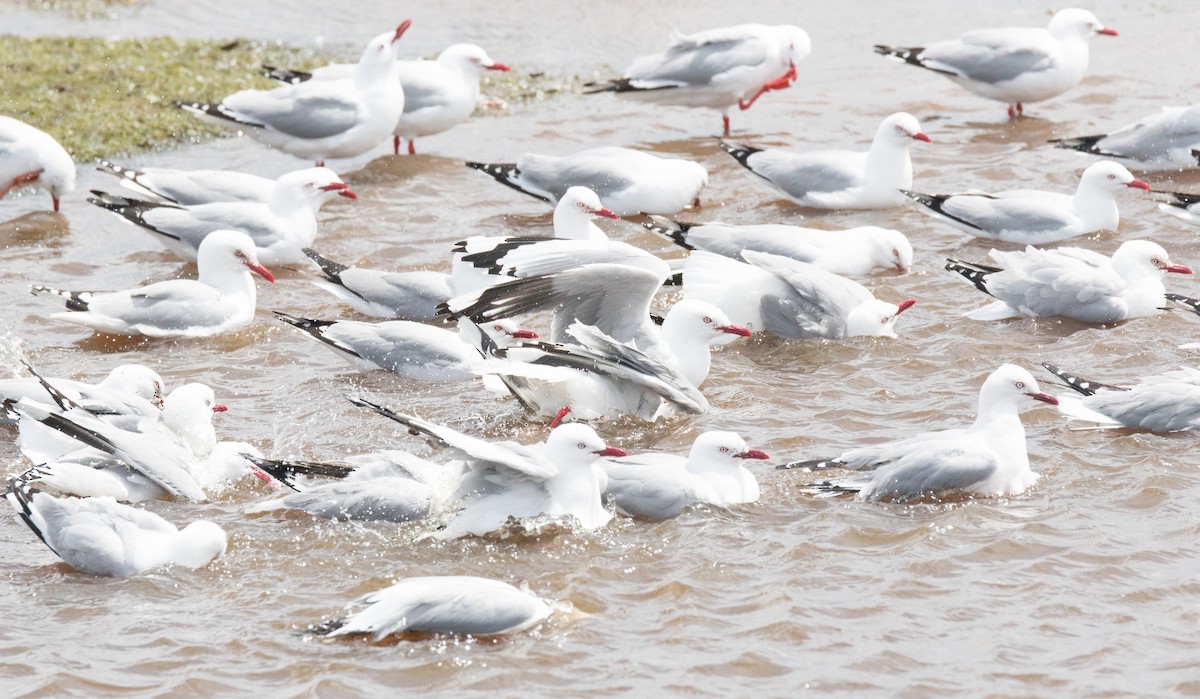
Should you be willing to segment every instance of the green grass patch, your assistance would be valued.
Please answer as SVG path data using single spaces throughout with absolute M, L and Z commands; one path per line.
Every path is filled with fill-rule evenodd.
M 215 100 L 247 87 L 269 88 L 275 83 L 257 74 L 263 62 L 304 69 L 330 61 L 312 50 L 254 41 L 215 42 L 183 41 L 166 38 L 107 40 L 96 38 L 27 38 L 0 35 L 0 112 L 31 124 L 53 135 L 80 162 L 207 138 L 222 131 L 173 106 L 172 100 Z

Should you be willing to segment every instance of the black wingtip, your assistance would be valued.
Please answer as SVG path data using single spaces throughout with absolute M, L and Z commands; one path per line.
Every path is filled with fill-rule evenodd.
M 690 251 L 696 247 L 687 242 L 688 232 L 695 224 L 678 222 L 651 216 L 651 220 L 640 224 L 646 229 L 667 237 L 678 246 Z M 665 220 L 669 223 L 661 223 Z
M 976 288 L 985 293 L 991 295 L 987 287 L 987 275 L 1000 271 L 999 269 L 964 261 L 947 258 L 944 269 L 961 275 L 973 284 Z
M 1086 396 L 1090 396 L 1101 390 L 1125 391 L 1125 388 L 1102 383 L 1073 374 L 1047 362 L 1044 362 L 1040 365 L 1070 388 Z
M 278 311 L 272 311 L 279 320 L 310 333 L 319 333 L 320 330 L 337 322 L 338 321 L 331 321 L 305 318 Z
M 725 141 L 719 138 L 718 143 L 720 148 L 740 163 L 744 167 L 749 168 L 748 159 L 754 154 L 762 151 L 763 149 L 737 144 L 733 144 Z
M 839 469 L 845 467 L 845 463 L 837 458 L 823 458 L 789 462 L 776 466 L 776 470 L 802 470 L 808 472 L 824 470 Z
M 302 252 L 317 264 L 329 280 L 341 284 L 340 275 L 350 267 L 336 262 L 335 262 L 321 255 L 311 248 L 302 248 Z
M 21 364 L 34 376 L 42 387 L 51 397 L 61 410 L 65 411 L 75 407 L 81 407 L 81 406 L 56 388 L 43 376 L 33 368 L 31 364 L 25 360 L 21 360 Z
M 1099 141 L 1107 136 L 1107 133 L 1087 136 L 1066 138 L 1060 139 L 1051 139 L 1048 142 L 1059 148 L 1075 150 L 1092 154 L 1103 155 L 1102 151 L 1095 146 Z
M 1190 297 L 1172 293 L 1167 293 L 1164 297 L 1168 300 L 1185 306 L 1190 310 L 1200 315 L 1200 299 Z

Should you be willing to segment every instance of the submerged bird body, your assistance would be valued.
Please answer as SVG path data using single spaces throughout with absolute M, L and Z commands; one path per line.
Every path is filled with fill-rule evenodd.
M 1052 365 L 1043 363 L 1044 367 L 1081 395 L 1059 396 L 1059 409 L 1067 418 L 1094 423 L 1103 427 L 1123 427 L 1161 432 L 1200 430 L 1200 370 L 1184 367 L 1145 378 L 1129 388 L 1103 384 L 1068 373 Z
M 1143 170 L 1173 170 L 1200 167 L 1200 104 L 1184 108 L 1164 108 L 1159 112 L 1107 134 L 1051 140 L 1057 147 L 1077 150 L 1116 161 L 1128 167 Z

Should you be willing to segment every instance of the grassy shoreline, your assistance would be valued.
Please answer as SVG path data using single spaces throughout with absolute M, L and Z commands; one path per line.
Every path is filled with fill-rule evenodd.
M 172 106 L 173 99 L 212 101 L 245 88 L 270 88 L 277 84 L 258 74 L 262 63 L 305 69 L 331 62 L 335 57 L 313 50 L 260 41 L 237 40 L 229 42 L 182 40 L 163 37 L 110 40 L 100 38 L 0 36 L 0 112 L 31 124 L 56 137 L 78 163 L 117 157 L 141 150 L 175 147 L 229 133 Z M 580 77 L 558 78 L 539 73 L 513 73 L 486 77 L 480 111 L 491 113 L 507 111 L 511 105 L 543 100 L 553 95 L 579 89 Z

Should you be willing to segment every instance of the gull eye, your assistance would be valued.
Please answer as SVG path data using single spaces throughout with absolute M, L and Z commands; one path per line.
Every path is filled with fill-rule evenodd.
M 498 331 L 503 330 L 503 326 L 499 324 L 495 324 L 493 329 Z
M 896 248 L 893 248 L 891 252 L 893 256 L 899 258 L 900 254 Z
M 727 453 L 731 450 L 727 447 L 721 447 L 720 450 L 721 453 Z
M 1020 389 L 1024 389 L 1025 387 L 1025 383 L 1021 381 L 1016 381 L 1015 384 L 1016 388 Z
M 702 322 L 708 324 L 713 322 L 711 317 L 707 316 L 703 317 Z
M 882 324 L 886 324 L 890 322 L 892 318 L 890 317 L 892 316 L 883 316 L 881 320 Z
M 1106 177 L 1110 180 L 1114 180 L 1116 179 L 1116 175 L 1114 174 L 1110 174 Z
M 1161 262 L 1159 258 L 1155 257 L 1153 257 L 1152 259 L 1151 257 L 1151 262 L 1156 266 L 1162 265 L 1161 264 Z
M 587 447 L 587 445 L 586 444 L 581 442 L 582 443 L 578 443 L 577 447 L 580 449 L 586 449 Z

